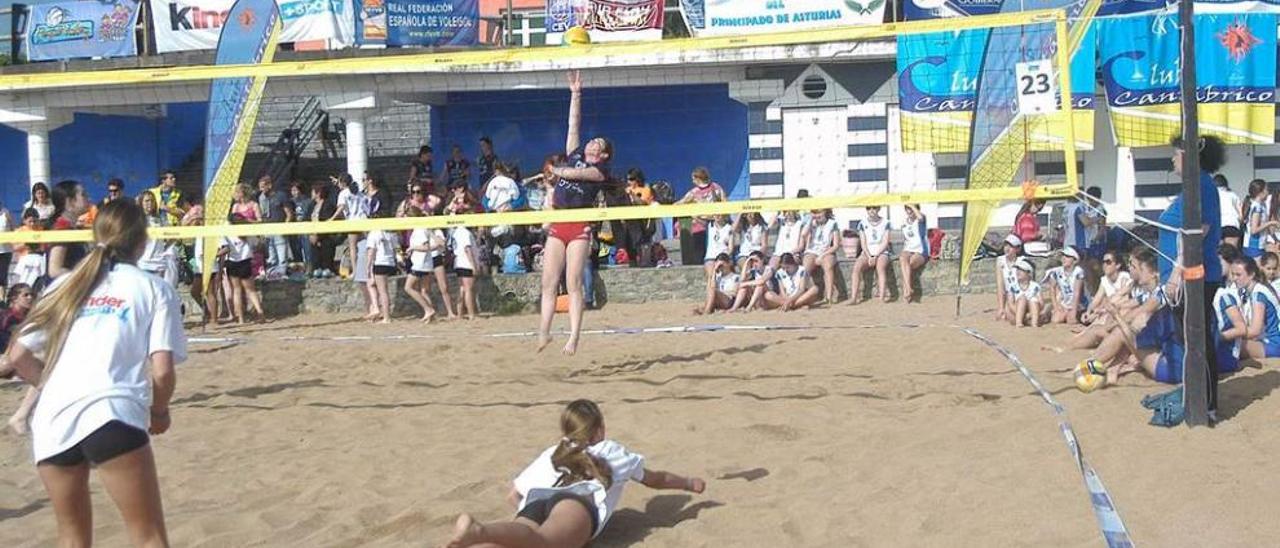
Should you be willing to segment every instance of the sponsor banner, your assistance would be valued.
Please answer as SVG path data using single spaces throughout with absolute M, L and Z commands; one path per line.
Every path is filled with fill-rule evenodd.
M 226 224 L 234 188 L 237 184 L 259 109 L 267 78 L 262 76 L 215 79 L 211 82 L 206 130 L 204 169 L 205 226 Z M 214 65 L 233 65 L 269 63 L 273 60 L 282 27 L 280 13 L 274 0 L 238 0 L 228 10 L 227 24 L 218 38 Z M 216 239 L 205 238 L 202 258 L 204 282 L 208 283 L 218 247 Z
M 1014 9 L 1001 9 L 1006 0 L 905 0 L 904 14 L 907 21 L 962 16 L 984 15 L 1060 7 L 1063 2 L 1059 0 L 1008 0 L 1018 6 Z M 1280 0 L 1195 0 L 1195 10 L 1197 14 L 1264 13 L 1280 13 Z M 1177 1 L 1168 0 L 1104 0 L 1095 16 L 1102 17 L 1147 13 L 1167 9 L 1171 12 L 1176 11 Z M 1069 15 L 1082 9 L 1087 0 L 1070 0 L 1067 7 Z
M 664 0 L 547 0 L 546 43 L 552 45 L 562 44 L 562 34 L 571 27 L 580 26 L 588 30 L 592 43 L 620 41 L 661 40 L 664 21 Z
M 357 8 L 356 41 L 357 45 L 385 45 L 388 32 L 387 23 L 386 0 L 355 0 Z
M 219 33 L 228 19 L 234 0 L 149 0 L 153 16 L 157 48 L 161 52 L 213 49 L 218 46 Z M 353 6 L 349 0 L 275 0 L 283 28 L 278 42 L 287 43 L 316 40 L 332 40 L 341 45 L 350 45 L 354 39 L 352 35 L 354 21 Z
M 991 30 L 986 29 L 907 35 L 898 37 L 897 64 L 903 150 L 910 152 L 968 152 L 984 59 Z M 1092 149 L 1095 58 L 1095 39 L 1087 33 L 1071 63 L 1072 103 L 1077 148 Z M 1046 113 L 1049 122 L 1032 124 L 1034 131 L 1028 136 L 1031 150 L 1061 150 L 1062 125 L 1065 121 L 1060 111 Z M 1037 57 L 1026 51 L 1027 61 L 1047 61 L 1056 70 L 1052 48 Z M 1049 82 L 1056 82 L 1058 78 L 1056 71 L 1049 74 Z M 996 52 L 1002 47 L 994 43 L 990 48 Z M 1006 47 L 1020 52 L 1016 43 Z M 1055 97 L 1053 104 L 1059 104 L 1061 99 Z
M 107 2 L 87 0 L 32 5 L 26 47 L 29 60 L 34 61 L 135 56 L 136 52 L 134 29 L 139 13 L 138 0 L 118 0 Z
M 1195 18 L 1197 97 L 1201 133 L 1217 135 L 1227 143 L 1246 144 L 1269 144 L 1275 141 L 1276 38 L 1277 15 L 1268 13 L 1231 14 L 1198 14 Z M 1099 44 L 1103 83 L 1117 141 L 1120 146 L 1151 146 L 1167 144 L 1172 136 L 1181 133 L 1180 106 L 1180 30 L 1174 17 L 1159 15 L 1099 20 Z
M 701 29 L 705 28 L 705 0 L 680 0 L 680 9 L 689 27 L 693 29 Z
M 826 27 L 882 24 L 887 0 L 785 0 L 685 0 L 682 5 L 686 2 L 696 4 L 694 11 L 700 11 L 699 17 L 687 20 L 695 36 L 715 36 L 794 31 Z M 686 14 L 690 11 L 688 6 L 684 6 Z
M 479 0 L 385 0 L 386 45 L 391 46 L 468 46 L 478 44 L 479 11 Z

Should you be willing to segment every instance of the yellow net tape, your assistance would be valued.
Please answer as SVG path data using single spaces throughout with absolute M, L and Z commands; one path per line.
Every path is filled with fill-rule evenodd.
M 1010 187 L 975 191 L 960 189 L 887 194 L 721 202 L 717 203 L 537 211 L 333 221 L 324 222 L 268 223 L 213 226 L 155 227 L 148 230 L 153 239 L 191 239 L 199 237 L 286 235 L 364 232 L 375 230 L 410 230 L 416 228 L 447 228 L 459 226 L 536 225 L 552 222 L 593 222 L 615 220 L 700 216 L 752 212 L 824 209 L 912 203 L 952 203 L 991 200 L 997 201 L 1023 199 L 1023 187 Z M 0 243 L 54 243 L 91 241 L 89 230 L 9 232 L 0 233 Z M 1075 196 L 1074 185 L 1036 185 L 1033 195 L 1046 199 L 1063 199 Z

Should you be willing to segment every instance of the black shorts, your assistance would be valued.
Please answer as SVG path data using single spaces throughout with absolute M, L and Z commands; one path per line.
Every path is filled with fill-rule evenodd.
M 1221 228 L 1221 236 L 1224 238 L 1242 238 L 1242 233 L 1240 228 L 1236 226 L 1225 226 Z
M 38 465 L 77 466 L 87 461 L 94 466 L 99 465 L 119 456 L 145 446 L 149 443 L 149 436 L 146 432 L 117 420 L 112 420 L 87 436 L 74 446 L 54 456 L 41 460 Z
M 228 276 L 238 279 L 248 279 L 252 277 L 252 259 L 246 259 L 241 261 L 227 261 L 225 264 L 225 270 Z
M 581 505 L 587 512 L 591 520 L 591 536 L 594 537 L 598 529 L 598 514 L 595 506 L 592 501 L 581 495 L 572 492 L 562 491 L 554 494 L 547 498 L 531 502 L 517 513 L 517 517 L 523 517 L 541 525 L 545 523 L 554 507 L 561 502 L 566 500 L 573 501 Z
M 472 269 L 460 268 L 455 268 L 454 271 L 455 275 L 459 278 L 474 278 L 474 272 Z
M 373 265 L 372 271 L 374 275 L 383 276 L 390 276 L 395 275 L 397 271 L 396 267 L 392 266 L 384 265 Z
M 430 271 L 421 271 L 416 269 L 410 271 L 410 275 L 421 278 L 422 277 L 432 276 L 434 272 Z

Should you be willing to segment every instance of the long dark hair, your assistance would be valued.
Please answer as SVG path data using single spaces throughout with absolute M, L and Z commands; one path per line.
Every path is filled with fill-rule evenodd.
M 1241 218 L 1244 219 L 1245 225 L 1248 226 L 1249 220 L 1249 209 L 1254 197 L 1266 190 L 1267 184 L 1263 179 L 1254 179 L 1249 184 L 1247 188 L 1247 194 L 1246 198 L 1241 205 Z
M 1251 257 L 1242 255 L 1234 260 L 1231 264 L 1243 266 L 1246 271 L 1253 278 L 1255 283 L 1260 284 L 1270 292 L 1273 298 L 1280 300 L 1280 296 L 1267 278 L 1265 277 L 1256 261 Z

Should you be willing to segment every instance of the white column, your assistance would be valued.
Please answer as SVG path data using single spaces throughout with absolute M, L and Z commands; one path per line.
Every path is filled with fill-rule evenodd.
M 345 114 L 347 150 L 347 171 L 357 182 L 362 181 L 367 168 L 368 151 L 365 130 L 365 114 L 354 109 Z
M 28 184 L 33 185 L 39 181 L 51 186 L 51 169 L 48 139 L 48 127 L 41 125 L 27 128 L 27 149 L 29 177 Z

